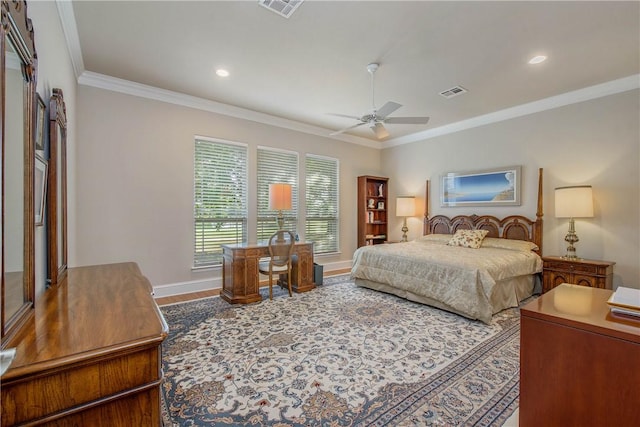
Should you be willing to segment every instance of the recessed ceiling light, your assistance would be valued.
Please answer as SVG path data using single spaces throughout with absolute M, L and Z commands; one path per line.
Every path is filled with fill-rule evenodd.
M 537 55 L 539 56 L 535 56 L 528 61 L 529 64 L 538 64 L 544 62 L 547 58 L 546 56 L 542 55 Z
M 218 75 L 220 77 L 228 77 L 230 73 L 227 70 L 223 69 L 217 69 L 216 71 L 216 75 Z

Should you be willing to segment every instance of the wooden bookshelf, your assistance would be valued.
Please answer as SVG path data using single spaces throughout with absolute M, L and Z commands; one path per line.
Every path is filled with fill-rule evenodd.
M 388 178 L 367 175 L 358 177 L 358 210 L 357 233 L 358 247 L 385 243 L 388 238 Z

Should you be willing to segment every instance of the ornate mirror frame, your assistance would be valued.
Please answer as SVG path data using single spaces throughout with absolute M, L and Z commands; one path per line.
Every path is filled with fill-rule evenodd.
M 66 108 L 62 90 L 55 88 L 49 102 L 50 144 L 50 153 L 48 181 L 49 185 L 48 202 L 48 270 L 49 282 L 50 286 L 56 286 L 66 277 L 67 269 L 67 148 L 66 140 L 67 134 Z
M 0 324 L 2 347 L 17 333 L 33 312 L 35 275 L 34 271 L 35 253 L 34 245 L 35 225 L 34 196 L 35 137 L 34 132 L 35 113 L 34 108 L 35 99 L 37 59 L 34 42 L 34 34 L 31 21 L 27 16 L 27 6 L 25 1 L 12 1 L 2 0 L 0 4 L 1 10 L 2 35 L 0 39 L 2 84 L 1 89 L 2 110 L 1 114 L 2 152 L 2 226 L 1 289 Z M 7 83 L 9 77 L 13 83 L 13 72 L 19 69 L 22 79 L 16 90 Z M 22 173 L 18 172 L 12 179 L 10 171 L 13 166 L 20 166 L 21 161 L 23 165 Z M 8 104 L 19 97 L 22 92 L 22 101 L 19 106 Z M 11 304 L 13 294 L 17 296 L 18 304 Z M 22 123 L 10 120 L 14 117 L 22 117 Z M 18 208 L 12 213 L 11 208 L 16 206 L 10 200 L 17 202 Z M 12 221 L 12 215 L 17 216 L 17 220 Z M 20 233 L 24 239 L 20 245 Z M 12 145 L 21 143 L 22 147 Z M 13 98 L 6 95 L 16 94 Z M 24 179 L 19 183 L 21 174 Z

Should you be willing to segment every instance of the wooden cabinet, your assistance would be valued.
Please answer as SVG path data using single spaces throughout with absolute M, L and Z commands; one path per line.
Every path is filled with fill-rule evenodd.
M 606 302 L 612 294 L 612 290 L 562 284 L 521 308 L 519 427 L 555 426 L 637 426 L 640 419 L 640 368 L 640 320 L 615 315 L 611 313 Z
M 153 288 L 134 263 L 116 264 L 71 268 L 63 282 L 45 292 L 36 305 L 35 313 L 22 336 L 18 336 L 8 346 L 16 348 L 16 358 L 1 379 L 1 425 L 156 426 L 161 425 L 160 399 L 162 375 L 161 362 L 161 345 L 168 333 L 168 327 L 151 294 Z
M 596 288 L 601 288 L 612 289 L 612 279 L 614 262 L 590 260 L 583 259 L 571 260 L 560 257 L 550 256 L 543 258 L 543 292 L 546 292 L 563 283 L 567 283 Z
M 383 243 L 385 243 L 388 237 L 388 178 L 372 176 L 358 176 L 358 200 L 357 239 L 358 247 Z

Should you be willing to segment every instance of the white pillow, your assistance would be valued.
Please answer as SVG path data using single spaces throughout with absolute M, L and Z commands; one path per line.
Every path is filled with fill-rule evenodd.
M 453 246 L 459 246 L 468 248 L 472 248 L 476 249 L 480 247 L 484 238 L 488 234 L 488 230 L 465 230 L 457 230 L 453 237 L 449 241 L 446 245 Z
M 498 248 L 511 250 L 528 252 L 539 249 L 535 243 L 527 241 L 521 240 L 516 240 L 501 238 L 496 238 L 486 237 L 482 242 L 481 247 Z
M 452 235 L 448 234 L 428 234 L 430 235 L 425 235 L 420 237 L 416 239 L 417 241 L 426 242 L 437 243 L 441 243 L 446 244 L 451 239 Z

